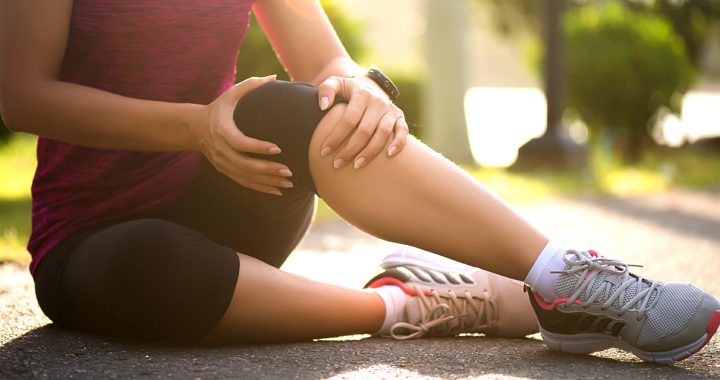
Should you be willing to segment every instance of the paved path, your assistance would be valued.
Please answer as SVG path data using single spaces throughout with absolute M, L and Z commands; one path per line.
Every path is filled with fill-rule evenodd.
M 0 378 L 273 378 L 336 378 L 340 379 L 401 378 L 623 378 L 631 379 L 720 378 L 720 337 L 715 337 L 704 350 L 685 361 L 669 366 L 643 364 L 631 355 L 615 350 L 609 350 L 590 356 L 573 356 L 549 352 L 535 336 L 523 339 L 495 339 L 479 336 L 445 339 L 430 339 L 405 342 L 357 337 L 297 344 L 200 348 L 141 345 L 66 332 L 50 325 L 39 309 L 32 293 L 32 282 L 22 266 L 7 263 L 0 267 Z M 645 263 L 642 273 L 650 277 L 692 282 L 720 298 L 720 192 L 674 192 L 634 199 L 598 198 L 574 200 L 561 199 L 519 206 L 519 210 L 547 232 L 573 246 L 592 247 L 632 263 Z M 289 259 L 284 269 L 328 282 L 359 287 L 375 270 L 375 266 L 391 246 L 340 223 L 329 223 L 313 229 L 298 252 Z

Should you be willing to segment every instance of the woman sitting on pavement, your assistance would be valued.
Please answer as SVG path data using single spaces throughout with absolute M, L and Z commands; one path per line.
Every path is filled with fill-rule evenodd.
M 249 0 L 129 0 L 7 0 L 0 2 L 0 106 L 9 128 L 38 135 L 38 166 L 33 185 L 33 227 L 29 244 L 38 300 L 45 313 L 61 327 L 132 339 L 205 342 L 289 341 L 361 333 L 407 338 L 474 331 L 503 336 L 520 336 L 537 330 L 535 312 L 544 341 L 552 349 L 585 354 L 613 346 L 628 350 L 648 361 L 670 362 L 687 357 L 704 346 L 720 324 L 720 305 L 715 298 L 689 285 L 650 280 L 629 272 L 627 264 L 584 250 L 569 250 L 556 245 L 469 175 L 409 135 L 403 113 L 392 102 L 398 94 L 381 71 L 361 68 L 349 58 L 317 1 Z M 353 290 L 321 283 L 277 270 L 312 222 L 316 193 L 350 223 L 379 238 L 414 246 L 473 266 L 466 266 L 409 248 L 386 258 L 384 272 L 369 283 L 370 290 Z M 276 81 L 274 77 L 252 78 L 233 85 L 237 52 L 245 32 L 251 7 L 295 83 Z M 520 280 L 532 290 L 523 295 Z

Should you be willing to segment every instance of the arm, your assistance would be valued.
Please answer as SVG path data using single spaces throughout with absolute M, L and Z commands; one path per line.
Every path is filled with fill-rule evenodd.
M 243 153 L 276 154 L 278 149 L 274 144 L 247 138 L 234 125 L 231 112 L 241 95 L 273 78 L 252 79 L 230 89 L 210 105 L 182 104 L 134 99 L 80 85 L 59 81 L 58 76 L 67 43 L 72 9 L 72 0 L 24 0 L 20 1 L 0 1 L 0 109 L 8 127 L 18 131 L 28 132 L 71 144 L 104 149 L 162 151 L 194 150 L 201 151 L 218 169 L 245 186 L 262 191 L 276 193 L 280 179 L 256 181 L 260 177 L 276 176 L 286 166 L 264 160 L 252 159 Z
M 326 155 L 336 151 L 335 166 L 341 167 L 353 160 L 356 168 L 365 166 L 386 147 L 388 155 L 392 156 L 404 148 L 408 130 L 402 111 L 392 104 L 385 93 L 374 82 L 363 75 L 366 71 L 351 59 L 342 45 L 317 0 L 258 0 L 254 3 L 253 10 L 281 61 L 294 80 L 309 82 L 319 87 L 319 106 L 324 109 L 333 102 L 336 94 L 349 101 L 343 118 L 323 144 L 321 155 Z

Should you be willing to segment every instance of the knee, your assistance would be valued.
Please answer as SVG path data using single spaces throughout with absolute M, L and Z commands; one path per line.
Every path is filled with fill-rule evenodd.
M 264 85 L 245 95 L 238 103 L 234 112 L 234 119 L 239 129 L 247 136 L 277 144 L 283 152 L 276 156 L 259 156 L 260 158 L 274 160 L 288 165 L 294 174 L 293 181 L 299 190 L 308 189 L 314 192 L 315 188 L 310 172 L 308 159 L 309 149 L 317 128 L 328 112 L 320 110 L 318 100 L 318 92 L 316 88 L 308 84 L 282 81 L 275 81 Z
M 234 119 L 238 127 L 242 132 L 251 137 L 272 142 L 280 146 L 283 152 L 291 155 L 298 151 L 306 151 L 316 127 L 326 112 L 319 109 L 317 89 L 309 84 L 283 81 L 275 81 L 264 85 L 247 94 L 238 102 L 234 114 Z

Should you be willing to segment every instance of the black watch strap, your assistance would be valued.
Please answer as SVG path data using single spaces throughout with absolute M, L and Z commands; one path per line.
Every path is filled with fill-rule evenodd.
M 366 74 L 368 78 L 369 78 L 379 85 L 388 96 L 391 101 L 394 103 L 399 96 L 399 91 L 392 81 L 383 73 L 379 69 L 372 67 L 374 68 L 370 68 Z

